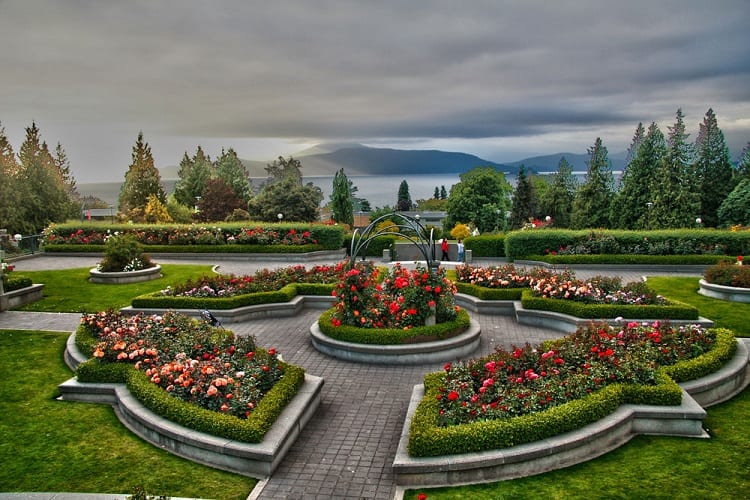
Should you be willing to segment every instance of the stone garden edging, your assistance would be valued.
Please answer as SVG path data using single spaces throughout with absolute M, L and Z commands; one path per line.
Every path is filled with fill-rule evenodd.
M 676 406 L 660 406 L 625 404 L 605 418 L 576 430 L 538 441 L 504 449 L 437 457 L 412 457 L 407 453 L 410 424 L 417 407 L 424 395 L 424 388 L 421 384 L 414 387 L 393 465 L 396 484 L 408 487 L 432 487 L 512 479 L 551 471 L 593 459 L 626 443 L 638 434 L 662 435 L 693 437 L 708 437 L 701 427 L 706 414 L 701 405 L 708 406 L 728 399 L 740 392 L 750 383 L 750 370 L 747 345 L 750 339 L 738 340 L 738 348 L 732 361 L 712 375 L 680 385 L 683 389 L 682 405 Z M 709 385 L 713 389 L 709 391 L 703 390 Z M 696 391 L 696 397 L 692 396 L 690 391 Z
M 104 272 L 100 271 L 95 268 L 90 269 L 89 273 L 90 277 L 89 279 L 92 283 L 107 284 L 122 284 L 143 282 L 157 279 L 162 277 L 160 264 L 152 267 L 133 271 L 111 272 Z
M 733 287 L 721 285 L 713 284 L 701 279 L 699 282 L 699 294 L 712 298 L 728 301 L 746 303 L 750 303 L 750 288 Z
M 346 342 L 334 339 L 322 333 L 316 320 L 310 327 L 310 337 L 313 347 L 324 354 L 346 361 L 379 364 L 387 364 L 410 365 L 454 360 L 470 354 L 476 350 L 480 344 L 481 329 L 479 323 L 471 318 L 469 328 L 459 335 L 435 341 L 404 344 L 396 344 L 383 345 Z
M 322 387 L 325 381 L 320 377 L 305 374 L 304 383 L 290 403 L 286 406 L 260 444 L 246 443 L 199 432 L 179 425 L 153 413 L 132 395 L 124 384 L 90 383 L 79 383 L 74 377 L 58 386 L 62 400 L 111 404 L 122 423 L 141 438 L 176 455 L 216 468 L 252 477 L 268 478 L 280 463 L 300 433 L 320 405 Z M 75 346 L 75 332 L 69 336 L 66 344 L 65 357 L 66 364 L 72 369 L 87 358 Z
M 3 293 L 0 297 L 0 311 L 13 309 L 36 301 L 42 299 L 44 284 L 33 284 L 31 286 Z

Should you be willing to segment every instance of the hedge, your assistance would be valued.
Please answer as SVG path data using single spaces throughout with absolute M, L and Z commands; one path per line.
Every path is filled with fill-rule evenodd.
M 369 243 L 367 247 L 365 257 L 381 257 L 384 249 L 391 249 L 393 253 L 395 248 L 395 244 L 398 239 L 396 236 L 388 236 L 384 235 L 373 238 Z M 346 250 L 347 256 L 350 256 L 352 236 L 347 236 L 344 240 L 343 245 Z M 362 252 L 360 252 L 357 257 L 362 257 Z M 392 258 L 394 259 L 398 257 L 392 254 Z
M 336 284 L 302 283 L 291 283 L 276 291 L 248 293 L 229 297 L 185 297 L 164 295 L 159 291 L 137 296 L 131 300 L 131 307 L 139 309 L 155 308 L 166 309 L 203 309 L 226 310 L 242 307 L 263 304 L 288 302 L 298 295 L 331 295 Z
M 228 254 L 241 253 L 255 253 L 284 254 L 306 253 L 327 250 L 321 245 L 299 245 L 295 246 L 283 245 L 264 245 L 233 244 L 229 245 L 144 245 L 144 249 L 149 253 L 224 253 Z M 103 253 L 106 245 L 52 244 L 45 244 L 44 251 L 48 253 Z
M 706 254 L 686 255 L 651 255 L 629 254 L 578 254 L 574 255 L 531 255 L 523 258 L 525 260 L 538 261 L 556 265 L 599 264 L 650 265 L 711 265 L 731 260 L 727 255 L 710 255 Z
M 615 318 L 619 317 L 635 319 L 671 319 L 696 320 L 700 317 L 697 308 L 675 301 L 670 301 L 668 305 L 632 305 L 610 304 L 589 304 L 573 300 L 546 298 L 534 296 L 533 291 L 526 288 L 522 293 L 521 300 L 524 309 L 543 310 L 565 314 L 579 318 L 592 319 Z
M 591 249 L 590 254 L 631 254 L 674 255 L 705 254 L 736 256 L 750 253 L 750 231 L 709 230 L 701 229 L 684 229 L 649 231 L 603 230 L 573 230 L 538 229 L 514 231 L 505 235 L 505 255 L 511 260 L 524 259 L 530 256 L 547 255 L 568 246 L 585 245 Z
M 676 405 L 681 403 L 681 389 L 673 377 L 689 377 L 681 381 L 702 377 L 717 370 L 733 355 L 732 345 L 737 346 L 731 330 L 715 329 L 717 341 L 713 349 L 694 359 L 659 368 L 656 373 L 656 385 L 612 384 L 583 398 L 539 412 L 508 419 L 491 420 L 443 427 L 439 425 L 438 389 L 443 383 L 445 372 L 428 373 L 424 379 L 425 393 L 414 414 L 409 433 L 408 451 L 411 456 L 421 457 L 451 455 L 500 449 L 536 441 L 578 429 L 603 418 L 612 413 L 622 404 Z
M 465 249 L 472 251 L 472 256 L 476 258 L 482 257 L 486 258 L 505 257 L 505 234 L 486 234 L 488 235 L 471 236 L 464 239 Z
M 3 285 L 3 289 L 5 293 L 29 287 L 33 285 L 33 282 L 31 278 L 13 273 L 14 274 L 4 274 L 2 278 Z
M 455 285 L 458 292 L 476 297 L 482 300 L 521 300 L 522 292 L 528 288 L 488 288 L 461 282 L 455 282 Z
M 468 313 L 461 309 L 454 320 L 430 326 L 416 327 L 410 329 L 362 328 L 344 325 L 334 327 L 331 321 L 336 309 L 332 307 L 321 315 L 318 322 L 321 332 L 331 338 L 345 342 L 373 345 L 399 345 L 433 340 L 437 338 L 442 339 L 457 335 L 469 328 L 470 320 Z

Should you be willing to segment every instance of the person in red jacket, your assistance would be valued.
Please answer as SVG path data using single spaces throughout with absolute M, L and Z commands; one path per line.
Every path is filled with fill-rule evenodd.
M 449 247 L 448 242 L 446 238 L 443 238 L 441 245 L 442 253 L 441 261 L 442 260 L 446 261 L 449 260 L 449 252 L 448 254 Z

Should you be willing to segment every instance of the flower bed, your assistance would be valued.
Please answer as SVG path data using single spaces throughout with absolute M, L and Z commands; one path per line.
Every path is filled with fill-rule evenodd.
M 274 349 L 259 349 L 251 337 L 235 337 L 230 331 L 217 329 L 175 313 L 168 313 L 163 316 L 123 316 L 117 313 L 103 312 L 84 316 L 76 335 L 78 347 L 84 352 L 91 352 L 94 358 L 78 366 L 76 374 L 80 382 L 107 382 L 126 383 L 130 391 L 149 409 L 174 422 L 199 431 L 244 442 L 259 442 L 303 382 L 305 371 L 281 361 Z
M 741 288 L 750 289 L 750 266 L 742 265 L 743 261 L 742 256 L 738 256 L 734 265 L 728 262 L 724 262 L 706 269 L 704 276 L 704 280 L 708 283 L 728 287 Z
M 236 276 L 232 275 L 217 275 L 205 276 L 174 287 L 168 287 L 161 291 L 139 296 L 130 301 L 133 308 L 190 309 L 219 309 L 224 310 L 253 305 L 289 301 L 298 294 L 309 295 L 330 295 L 335 282 L 339 280 L 344 271 L 343 262 L 333 266 L 319 265 L 308 269 L 300 265 L 271 270 L 259 270 L 253 275 Z
M 428 374 L 425 378 L 425 395 L 412 419 L 408 448 L 410 455 L 419 457 L 450 455 L 509 447 L 546 438 L 579 428 L 604 417 L 624 403 L 667 405 L 679 404 L 682 392 L 675 382 L 696 378 L 717 369 L 732 357 L 737 344 L 731 331 L 719 329 L 706 331 L 698 327 L 673 328 L 663 324 L 644 326 L 632 323 L 619 328 L 593 324 L 569 337 L 545 344 L 536 349 L 528 346 L 508 352 L 500 350 L 486 357 L 462 363 L 448 364 L 443 372 Z

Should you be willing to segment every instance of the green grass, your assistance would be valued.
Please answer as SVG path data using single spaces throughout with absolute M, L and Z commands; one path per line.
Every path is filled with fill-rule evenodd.
M 256 480 L 206 467 L 175 456 L 149 444 L 133 434 L 120 423 L 110 405 L 56 401 L 58 384 L 70 378 L 72 374 L 63 362 L 63 351 L 68 334 L 61 333 L 2 330 L 0 334 L 0 352 L 4 353 L 0 369 L 0 461 L 0 492 L 69 492 L 132 493 L 135 487 L 142 486 L 148 494 L 225 499 L 244 499 L 256 484 Z
M 733 330 L 737 337 L 750 337 L 750 303 L 740 303 L 720 300 L 704 296 L 699 294 L 699 278 L 687 277 L 649 277 L 647 282 L 650 288 L 669 299 L 675 300 L 696 307 L 699 311 L 700 316 L 713 320 L 716 326 Z
M 168 286 L 183 283 L 188 279 L 211 273 L 211 265 L 176 265 L 162 265 L 162 278 L 146 282 L 129 284 L 98 284 L 89 282 L 89 268 L 82 268 L 63 270 L 35 271 L 24 271 L 22 274 L 31 278 L 34 283 L 41 283 L 45 284 L 42 300 L 29 304 L 17 309 L 25 311 L 66 312 L 91 312 L 122 308 L 130 305 L 131 299 L 139 295 L 164 289 Z
M 708 409 L 708 418 L 703 422 L 712 435 L 711 439 L 646 436 L 638 436 L 627 444 L 595 460 L 552 472 L 515 480 L 460 487 L 412 490 L 403 497 L 408 500 L 415 499 L 418 493 L 426 493 L 429 500 L 474 499 L 535 499 L 606 498 L 721 499 L 750 497 L 750 435 L 747 431 L 750 414 L 750 389 L 746 389 L 743 393 L 728 402 Z

